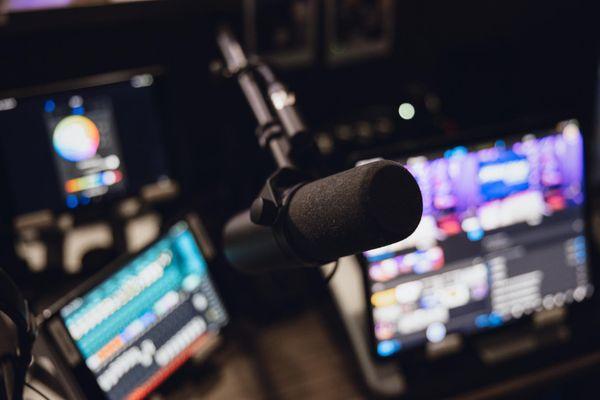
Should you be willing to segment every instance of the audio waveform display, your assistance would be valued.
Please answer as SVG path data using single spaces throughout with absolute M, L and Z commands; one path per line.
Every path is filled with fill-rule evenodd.
M 165 379 L 199 348 L 206 335 L 215 334 L 227 323 L 228 317 L 209 277 L 206 262 L 186 222 L 182 222 L 170 229 L 167 235 L 136 257 L 115 273 L 84 295 L 72 301 L 61 309 L 60 313 L 69 334 L 101 388 L 109 399 L 128 399 L 143 398 Z

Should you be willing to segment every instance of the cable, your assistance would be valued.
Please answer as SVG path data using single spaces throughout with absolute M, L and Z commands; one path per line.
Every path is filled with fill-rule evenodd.
M 29 387 L 32 390 L 36 393 L 41 397 L 46 400 L 50 400 L 49 397 L 48 397 L 44 394 L 38 389 L 32 385 L 28 382 L 25 382 L 25 386 Z
M 339 266 L 339 259 L 337 259 L 331 271 L 324 279 L 325 283 L 328 284 L 334 276 Z
M 6 354 L 0 358 L 0 400 L 10 400 L 14 398 L 15 386 L 16 361 L 14 356 Z
M 263 64 L 259 64 L 256 68 L 256 71 L 262 78 L 267 85 L 271 85 L 277 83 L 279 83 L 278 82 L 274 74 L 268 65 Z
M 6 359 L 4 360 L 0 360 L 0 400 L 9 400 L 12 396 L 12 382 L 10 382 L 10 374 L 12 371 L 12 364 L 10 359 Z

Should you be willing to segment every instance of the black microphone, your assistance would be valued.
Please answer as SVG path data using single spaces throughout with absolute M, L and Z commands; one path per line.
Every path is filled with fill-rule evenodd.
M 398 163 L 382 160 L 363 165 L 331 176 L 301 185 L 289 194 L 273 226 L 265 226 L 253 223 L 249 211 L 238 214 L 226 225 L 224 237 L 225 255 L 232 265 L 245 272 L 258 272 L 302 266 L 318 266 L 343 257 L 386 245 L 405 239 L 417 228 L 422 214 L 422 199 L 420 190 L 413 176 Z

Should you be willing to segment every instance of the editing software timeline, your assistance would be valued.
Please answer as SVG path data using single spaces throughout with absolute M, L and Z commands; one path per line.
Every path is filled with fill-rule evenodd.
M 389 357 L 428 342 L 439 343 L 450 333 L 471 333 L 500 326 L 511 320 L 542 310 L 560 307 L 572 302 L 579 302 L 591 295 L 592 289 L 588 276 L 585 224 L 584 165 L 583 139 L 577 122 L 568 121 L 547 132 L 501 137 L 472 146 L 442 149 L 401 160 L 416 178 L 423 193 L 424 211 L 421 223 L 413 235 L 403 241 L 364 253 L 376 350 L 379 357 Z
M 201 348 L 208 335 L 216 334 L 227 322 L 228 317 L 208 274 L 207 266 L 194 237 L 186 222 L 181 222 L 171 228 L 165 236 L 97 285 L 80 294 L 59 310 L 59 315 L 87 368 L 108 399 L 140 399 L 146 396 L 197 351 Z
M 8 183 L 13 194 L 13 215 L 21 215 L 47 209 L 55 211 L 77 208 L 99 202 L 109 197 L 137 194 L 141 187 L 168 179 L 165 157 L 160 137 L 164 123 L 160 106 L 161 74 L 144 72 L 140 73 L 122 72 L 40 87 L 21 90 L 0 96 L 0 149 Z

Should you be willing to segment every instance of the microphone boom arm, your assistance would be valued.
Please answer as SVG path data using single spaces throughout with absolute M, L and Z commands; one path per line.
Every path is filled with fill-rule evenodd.
M 298 158 L 309 151 L 312 139 L 296 107 L 295 95 L 287 90 L 285 86 L 278 80 L 269 66 L 256 57 L 248 58 L 237 40 L 228 28 L 221 28 L 217 35 L 217 43 L 225 62 L 223 75 L 227 77 L 236 77 L 239 85 L 258 123 L 256 134 L 261 147 L 269 150 L 278 168 L 275 173 L 268 178 L 258 197 L 253 203 L 250 210 L 250 218 L 253 223 L 264 226 L 275 226 L 280 212 L 286 204 L 286 200 L 295 189 L 310 180 L 308 174 L 300 170 Z M 261 79 L 266 88 L 266 94 L 256 78 Z
M 229 29 L 223 27 L 217 34 L 217 43 L 225 61 L 223 74 L 228 77 L 237 77 L 238 83 L 258 123 L 257 134 L 260 146 L 270 151 L 278 167 L 297 167 L 297 156 L 306 150 L 311 140 L 307 129 L 295 106 L 295 95 L 287 90 L 285 86 L 278 80 L 269 66 L 256 57 L 248 59 L 239 43 Z M 257 76 L 262 79 L 263 83 L 266 87 L 266 95 L 257 80 Z

